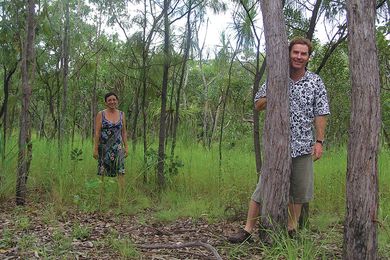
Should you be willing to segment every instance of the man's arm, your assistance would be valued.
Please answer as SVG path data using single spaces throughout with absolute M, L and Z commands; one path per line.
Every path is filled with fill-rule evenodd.
M 265 110 L 267 101 L 266 102 L 266 97 L 262 98 L 260 98 L 260 99 L 256 101 L 255 105 L 255 109 L 258 111 L 260 111 Z
M 325 131 L 327 120 L 326 116 L 318 116 L 313 120 L 315 120 L 316 138 L 316 140 L 320 140 L 323 141 L 325 137 Z
M 316 140 L 323 141 L 324 141 L 325 135 L 325 131 L 327 120 L 326 116 L 317 116 L 316 118 L 315 116 L 314 122 L 316 133 Z M 322 144 L 316 141 L 314 144 L 313 151 L 312 153 L 314 161 L 320 159 L 322 155 L 323 149 Z

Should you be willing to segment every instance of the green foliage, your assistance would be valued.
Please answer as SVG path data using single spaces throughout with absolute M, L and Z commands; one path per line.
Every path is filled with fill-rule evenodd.
M 56 256 L 66 255 L 71 247 L 72 239 L 64 234 L 62 231 L 56 229 L 53 233 L 52 238 L 54 242 L 53 250 L 53 254 Z
M 9 229 L 5 228 L 2 231 L 1 235 L 0 244 L 0 250 L 3 249 L 11 248 L 11 247 L 15 246 L 16 242 L 13 239 L 13 235 L 11 231 Z
M 316 242 L 311 239 L 308 230 L 302 230 L 297 234 L 297 238 L 293 239 L 289 238 L 286 232 L 282 232 L 270 233 L 271 238 L 274 243 L 273 243 L 272 247 L 268 247 L 264 244 L 262 248 L 267 256 L 271 259 L 321 259 L 325 257 L 325 254 L 321 247 L 321 241 L 319 246 L 314 243 Z
M 109 246 L 119 253 L 120 256 L 126 259 L 136 259 L 139 257 L 139 253 L 137 249 L 131 240 L 127 237 L 120 238 L 110 237 L 108 240 Z
M 82 149 L 76 148 L 74 148 L 71 152 L 70 156 L 71 160 L 75 162 L 80 161 L 84 160 L 83 159 L 82 156 L 83 152 Z
M 17 228 L 24 231 L 28 230 L 31 225 L 29 217 L 23 215 L 21 216 L 17 216 L 16 223 Z
M 327 90 L 330 106 L 331 115 L 328 117 L 328 121 L 326 135 L 327 142 L 334 146 L 345 145 L 348 137 L 349 118 L 351 113 L 350 108 L 350 98 L 351 88 L 349 80 L 348 55 L 346 44 L 341 45 L 329 59 L 326 64 L 320 75 L 323 80 Z M 316 69 L 319 65 L 326 49 L 325 47 L 318 47 L 317 52 L 310 63 L 310 69 Z
M 72 237 L 81 240 L 85 240 L 89 238 L 91 231 L 89 227 L 84 227 L 86 226 L 81 225 L 78 223 L 77 223 L 73 225 L 72 230 Z
M 21 251 L 27 251 L 35 249 L 37 238 L 32 235 L 24 234 L 17 242 L 17 246 L 19 247 Z
M 164 173 L 167 180 L 170 184 L 172 181 L 172 177 L 175 176 L 179 174 L 179 169 L 183 167 L 184 165 L 183 161 L 178 157 L 180 156 L 175 156 L 173 157 L 169 155 L 165 155 L 164 168 Z M 147 159 L 145 167 L 147 172 L 150 173 L 154 173 L 155 167 L 157 166 L 158 158 L 158 153 L 156 149 L 150 148 L 146 153 L 146 157 Z

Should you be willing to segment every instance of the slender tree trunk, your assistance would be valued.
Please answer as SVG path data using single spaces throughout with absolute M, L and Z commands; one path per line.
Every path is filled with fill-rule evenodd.
M 146 15 L 147 11 L 147 7 L 146 0 L 144 2 L 144 12 L 145 16 L 143 20 L 143 38 L 144 46 L 142 56 L 142 70 L 141 74 L 142 80 L 142 97 L 141 106 L 143 121 L 142 127 L 143 145 L 143 154 L 144 164 L 146 167 L 147 163 L 147 123 L 146 100 L 147 79 L 148 71 L 147 65 L 148 61 L 148 56 L 149 46 L 148 44 L 146 35 L 147 21 Z M 143 183 L 147 183 L 148 179 L 147 178 L 147 174 L 146 169 L 143 173 Z
M 256 31 L 256 27 L 252 19 L 250 19 L 251 25 L 256 42 L 256 68 L 254 82 L 254 86 L 252 90 L 252 100 L 254 100 L 257 92 L 259 88 L 261 79 L 263 77 L 266 67 L 266 59 L 263 60 L 261 67 L 260 66 L 260 49 L 261 41 Z M 253 138 L 255 155 L 256 169 L 257 175 L 260 175 L 261 170 L 262 166 L 261 151 L 260 140 L 259 125 L 260 127 L 259 118 L 259 113 L 253 105 Z M 252 17 L 250 11 L 247 7 L 245 3 L 241 0 L 241 4 L 245 11 L 248 17 Z M 282 4 L 284 7 L 284 0 Z
M 93 141 L 95 133 L 96 116 L 98 112 L 97 103 L 97 93 L 98 79 L 99 59 L 98 48 L 99 50 L 99 43 L 98 39 L 99 39 L 101 33 L 102 17 L 102 11 L 100 11 L 98 20 L 97 24 L 96 37 L 96 59 L 95 66 L 94 79 L 94 83 L 92 91 L 91 110 L 92 120 L 91 131 L 92 135 L 91 137 L 92 141 Z
M 34 49 L 35 27 L 35 4 L 34 0 L 28 0 L 26 7 L 27 14 L 26 21 L 26 36 L 25 41 L 23 44 L 23 53 L 21 70 L 22 78 L 22 99 L 20 121 L 19 146 L 16 191 L 16 205 L 24 205 L 25 203 L 27 191 L 27 179 L 32 157 L 31 128 L 30 101 L 31 94 L 34 75 Z
M 231 83 L 232 72 L 234 61 L 236 57 L 238 48 L 239 48 L 239 43 L 240 39 L 237 39 L 237 48 L 234 52 L 231 58 L 230 63 L 228 75 L 228 84 L 225 93 L 225 95 L 222 95 L 222 110 L 221 123 L 219 141 L 219 167 L 220 171 L 222 167 L 222 146 L 223 136 L 223 132 L 225 117 L 225 113 L 227 101 L 229 94 Z
M 348 148 L 346 195 L 347 203 L 347 209 L 344 227 L 344 242 L 343 259 L 377 259 L 377 229 L 378 207 L 378 151 L 380 127 L 381 123 L 380 114 L 380 78 L 377 54 L 375 30 L 376 0 L 347 0 L 347 8 L 349 59 L 352 86 L 351 115 Z
M 6 66 L 4 66 L 4 98 L 1 109 L 0 110 L 0 118 L 3 117 L 3 140 L 2 147 L 3 151 L 2 156 L 2 161 L 6 160 L 5 159 L 6 150 L 7 132 L 8 109 L 9 88 L 12 75 L 15 73 L 17 67 L 17 63 L 11 70 L 7 72 Z
M 134 98 L 134 109 L 133 118 L 133 122 L 131 126 L 131 136 L 133 153 L 134 152 L 136 148 L 137 136 L 136 138 L 137 132 L 137 127 L 139 112 L 139 98 L 141 85 L 139 84 L 137 84 L 137 85 Z
M 291 170 L 290 137 L 289 108 L 288 88 L 289 68 L 289 58 L 287 38 L 285 23 L 282 10 L 282 2 L 273 0 L 265 0 L 261 2 L 261 8 L 263 16 L 266 44 L 267 66 L 267 105 L 266 116 L 263 139 L 265 151 L 265 157 L 261 181 L 262 188 L 261 193 L 262 200 L 261 211 L 261 219 L 262 229 L 260 233 L 262 238 L 266 241 L 273 242 L 268 230 L 278 230 L 286 227 L 287 221 L 287 211 L 289 187 L 289 181 Z
M 62 113 L 60 125 L 61 125 L 60 129 L 59 140 L 60 154 L 62 149 L 62 144 L 64 140 L 65 134 L 67 127 L 67 108 L 68 104 L 67 100 L 68 92 L 68 87 L 69 55 L 69 24 L 70 20 L 69 15 L 69 0 L 65 0 L 65 20 L 63 40 L 63 44 L 62 51 L 63 49 L 62 61 L 63 69 L 62 67 L 63 77 L 63 85 L 62 108 Z
M 314 6 L 311 17 L 309 25 L 309 28 L 306 34 L 306 38 L 310 40 L 310 42 L 313 38 L 314 33 L 315 31 L 315 27 L 317 23 L 318 16 L 319 10 L 321 6 L 322 2 L 322 0 L 317 0 Z
M 259 130 L 260 126 L 259 119 L 259 113 L 255 108 L 253 105 L 253 133 L 254 149 L 255 153 L 256 171 L 259 176 L 261 171 L 262 165 L 261 152 L 260 139 L 260 135 Z M 258 44 L 257 47 L 257 52 L 256 71 L 253 90 L 252 91 L 252 100 L 254 100 L 256 94 L 259 88 L 261 79 L 264 74 L 266 66 L 266 60 L 263 61 L 261 67 L 259 65 L 259 59 L 260 55 L 259 48 L 260 44 Z
M 209 137 L 210 121 L 210 109 L 208 89 L 208 84 L 206 81 L 202 66 L 202 62 L 201 60 L 199 61 L 200 65 L 200 70 L 202 71 L 202 75 L 204 86 L 204 94 L 203 92 L 204 97 L 204 101 L 203 118 L 203 145 L 209 149 L 211 145 L 211 141 Z
M 161 109 L 160 116 L 159 143 L 158 152 L 157 175 L 158 185 L 161 190 L 165 185 L 164 167 L 165 157 L 165 149 L 166 127 L 166 109 L 168 77 L 170 62 L 170 28 L 168 16 L 168 9 L 170 5 L 170 0 L 164 0 L 164 55 L 165 57 L 163 69 L 163 77 L 161 95 Z

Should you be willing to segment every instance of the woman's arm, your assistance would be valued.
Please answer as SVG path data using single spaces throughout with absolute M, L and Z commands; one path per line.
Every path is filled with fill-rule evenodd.
M 125 115 L 122 111 L 122 133 L 121 131 L 122 136 L 122 140 L 124 145 L 125 151 L 125 157 L 127 157 L 128 153 L 127 135 L 126 124 Z
M 98 147 L 100 139 L 102 123 L 102 114 L 103 113 L 99 112 L 98 113 L 95 120 L 95 129 L 94 144 L 93 157 L 96 159 L 98 159 Z

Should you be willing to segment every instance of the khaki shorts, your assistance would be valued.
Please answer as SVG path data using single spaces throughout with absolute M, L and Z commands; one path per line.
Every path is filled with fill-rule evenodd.
M 314 187 L 313 176 L 313 163 L 311 155 L 304 155 L 292 159 L 292 170 L 290 178 L 290 183 L 289 202 L 299 204 L 306 203 L 313 199 L 313 191 Z M 256 188 L 252 195 L 251 199 L 256 202 L 261 203 L 261 197 L 260 193 L 261 187 L 261 175 Z

